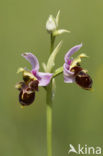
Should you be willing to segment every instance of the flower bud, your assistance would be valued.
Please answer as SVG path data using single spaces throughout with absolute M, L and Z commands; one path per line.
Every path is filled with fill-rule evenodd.
M 55 30 L 56 30 L 57 27 L 56 24 L 55 18 L 51 15 L 50 15 L 47 21 L 46 26 L 46 30 L 51 33 Z

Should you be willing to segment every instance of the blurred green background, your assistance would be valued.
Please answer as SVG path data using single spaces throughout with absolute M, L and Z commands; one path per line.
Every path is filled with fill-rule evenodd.
M 84 61 L 83 66 L 89 70 L 89 74 L 92 76 L 94 83 L 92 92 L 86 91 L 82 89 L 75 84 L 64 84 L 62 75 L 56 78 L 57 85 L 55 98 L 53 108 L 53 156 L 67 156 L 70 143 L 77 147 L 78 144 L 92 146 L 99 146 L 103 147 L 103 0 L 43 0 L 1 0 L 0 11 L 0 70 L 1 74 L 0 81 L 0 156 L 35 156 L 46 156 L 46 102 L 45 104 L 46 95 L 44 89 L 41 87 L 36 95 L 36 100 L 31 106 L 21 109 L 18 99 L 18 92 L 14 87 L 16 83 L 21 80 L 21 76 L 16 74 L 17 69 L 20 67 L 31 67 L 28 62 L 21 57 L 21 53 L 26 52 L 33 52 L 39 59 L 40 63 L 46 62 L 49 54 L 50 39 L 45 29 L 45 24 L 49 14 L 56 15 L 59 9 L 61 10 L 60 20 L 60 24 L 59 28 L 65 28 L 70 30 L 72 34 L 64 34 L 57 38 L 55 46 L 61 39 L 65 42 L 64 43 L 62 48 L 56 59 L 56 68 L 63 64 L 65 53 L 73 46 L 82 42 L 84 46 L 78 53 L 83 52 L 90 56 L 88 60 Z M 41 66 L 41 71 L 43 70 Z

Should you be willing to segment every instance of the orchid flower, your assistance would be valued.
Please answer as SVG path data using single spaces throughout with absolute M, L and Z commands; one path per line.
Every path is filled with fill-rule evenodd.
M 53 74 L 51 73 L 47 73 L 39 72 L 39 64 L 38 60 L 35 55 L 34 55 L 31 53 L 25 53 L 21 55 L 24 57 L 28 62 L 29 60 L 29 62 L 32 66 L 32 68 L 31 73 L 36 77 L 39 82 L 39 84 L 37 85 L 42 86 L 47 86 L 49 84 Z
M 83 88 L 89 90 L 87 89 L 91 89 L 92 85 L 92 80 L 90 76 L 88 75 L 86 70 L 85 70 L 80 66 L 81 58 L 86 57 L 88 57 L 83 53 L 81 54 L 76 58 L 75 59 L 71 58 L 72 55 L 79 50 L 82 46 L 82 44 L 78 44 L 80 45 L 77 45 L 71 48 L 66 54 L 64 60 L 65 58 L 64 69 L 64 82 L 67 83 L 71 83 L 75 82 L 80 86 Z
M 52 77 L 52 73 L 47 73 L 39 72 L 39 64 L 38 60 L 35 55 L 34 55 L 31 53 L 25 53 L 21 55 L 27 60 L 28 61 L 29 61 L 32 66 L 32 70 L 30 72 L 26 70 L 23 68 L 19 68 L 18 73 L 21 72 L 23 73 L 23 78 L 24 82 L 19 82 L 16 86 L 16 88 L 20 91 L 19 98 L 19 103 L 20 101 L 21 105 L 26 106 L 32 104 L 35 99 L 35 92 L 38 91 L 38 86 L 47 86 L 50 82 Z

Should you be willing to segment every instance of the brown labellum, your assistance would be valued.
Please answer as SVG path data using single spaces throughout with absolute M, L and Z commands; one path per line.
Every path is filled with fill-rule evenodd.
M 93 82 L 90 76 L 79 66 L 76 66 L 72 68 L 72 71 L 74 71 L 75 81 L 79 86 L 87 90 L 90 90 L 92 88 L 92 84 Z
M 19 102 L 22 104 L 20 105 L 27 106 L 33 103 L 33 102 L 35 98 L 35 92 L 31 92 L 31 93 L 21 91 L 19 95 Z
M 39 81 L 37 80 L 33 81 L 32 80 L 29 84 L 29 86 L 31 89 L 32 90 L 38 91 L 38 87 Z
M 25 82 L 21 82 L 16 85 L 16 88 L 20 91 L 19 96 L 19 100 L 20 104 L 24 106 L 28 106 L 28 105 L 32 104 L 35 99 L 35 91 L 38 91 L 38 87 L 39 81 L 37 80 L 30 80 L 32 81 Z

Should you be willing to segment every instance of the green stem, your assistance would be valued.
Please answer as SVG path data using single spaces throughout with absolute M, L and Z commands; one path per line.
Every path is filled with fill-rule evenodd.
M 57 69 L 55 71 L 53 75 L 53 79 L 54 78 L 59 75 L 63 73 L 63 67 L 64 66 L 60 67 Z
M 46 89 L 47 93 L 46 103 L 46 107 L 47 115 L 46 114 L 47 122 L 47 156 L 52 156 L 52 79 L 49 85 L 48 85 Z M 63 67 L 61 67 L 57 69 L 54 74 L 53 77 L 55 77 L 63 72 Z
M 47 87 L 47 95 L 46 104 L 47 102 L 46 106 L 47 116 L 46 115 L 47 119 L 47 156 L 52 156 L 52 79 L 50 83 Z M 50 55 L 54 49 L 55 36 L 54 38 L 53 34 L 51 34 L 51 44 Z
M 47 116 L 46 115 L 47 119 L 47 156 L 52 156 L 52 82 L 50 82 L 50 83 L 47 87 L 47 95 L 46 104 L 47 102 L 46 106 Z
M 52 156 L 52 105 L 51 107 L 48 103 L 47 106 L 47 154 L 48 156 Z
M 52 32 L 50 38 L 51 36 L 51 45 L 50 54 L 53 52 L 54 48 L 55 36 L 53 36 Z

